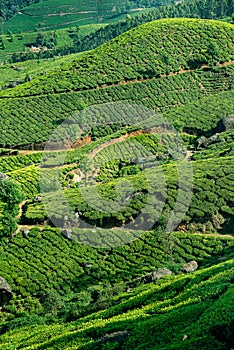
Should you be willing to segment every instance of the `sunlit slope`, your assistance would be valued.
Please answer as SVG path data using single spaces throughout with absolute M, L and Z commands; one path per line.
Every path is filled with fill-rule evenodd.
M 5 350 L 28 349 L 83 349 L 122 349 L 126 350 L 135 349 L 151 349 L 164 350 L 173 349 L 192 350 L 196 349 L 221 350 L 233 348 L 233 301 L 233 289 L 234 263 L 232 258 L 211 267 L 200 270 L 192 274 L 170 277 L 155 284 L 151 284 L 139 287 L 116 297 L 113 305 L 106 310 L 95 313 L 70 323 L 51 325 L 43 325 L 16 329 L 3 335 L 1 341 L 0 349 Z
M 159 76 L 166 73 L 177 72 L 183 69 L 195 68 L 201 65 L 211 63 L 223 63 L 232 60 L 234 53 L 234 26 L 224 23 L 215 21 L 188 19 L 166 19 L 145 24 L 124 34 L 77 60 L 74 63 L 62 66 L 60 70 L 51 74 L 48 74 L 27 84 L 17 87 L 11 91 L 2 92 L 0 97 L 7 96 L 27 96 L 44 94 L 74 90 L 78 91 L 92 89 L 105 85 L 111 85 L 126 81 Z
M 122 100 L 143 104 L 160 112 L 165 112 L 167 117 L 173 121 L 177 116 L 177 109 L 191 103 L 189 107 L 179 111 L 187 126 L 207 130 L 214 126 L 220 118 L 224 115 L 233 113 L 234 64 L 232 63 L 233 55 L 233 26 L 219 22 L 211 21 L 177 19 L 157 21 L 144 25 L 127 33 L 95 50 L 80 57 L 73 56 L 75 61 L 61 62 L 60 68 L 56 68 L 53 72 L 35 78 L 30 82 L 0 92 L 0 125 L 2 132 L 0 139 L 0 144 L 10 146 L 20 146 L 48 140 L 52 131 L 68 116 L 86 106 Z M 193 104 L 199 115 L 192 114 Z M 46 62 L 46 70 L 49 71 L 50 62 Z M 193 36 L 199 39 L 199 45 L 194 41 Z M 203 116 L 203 109 L 208 107 L 207 113 Z M 208 69 L 207 65 L 213 66 L 218 65 L 213 69 Z
M 24 32 L 36 30 L 44 30 L 62 28 L 77 25 L 91 24 L 105 22 L 109 22 L 121 18 L 122 11 L 124 13 L 123 8 L 127 6 L 132 9 L 136 8 L 134 1 L 129 2 L 125 0 L 121 0 L 117 3 L 112 0 L 96 1 L 66 0 L 68 1 L 60 0 L 47 0 L 45 1 L 41 1 L 21 9 L 16 15 L 5 23 L 4 23 L 3 28 L 4 32 L 10 30 L 16 33 L 20 31 Z
M 173 121 L 180 118 L 186 123 L 186 126 L 192 129 L 202 129 L 206 131 L 216 126 L 217 122 L 225 115 L 234 113 L 234 94 L 233 89 L 234 65 L 228 67 L 218 69 L 212 72 L 206 72 L 200 71 L 200 74 L 193 72 L 158 79 L 154 78 L 146 81 L 131 83 L 98 89 L 79 92 L 73 92 L 53 94 L 32 97 L 0 99 L 0 126 L 1 130 L 0 141 L 1 146 L 14 147 L 47 141 L 55 128 L 65 119 L 85 106 L 120 101 L 142 104 L 161 113 L 166 113 L 165 116 L 168 120 Z M 95 122 L 108 123 L 108 117 L 101 120 L 97 114 Z M 112 122 L 117 122 L 112 116 Z M 88 117 L 86 122 L 91 123 Z

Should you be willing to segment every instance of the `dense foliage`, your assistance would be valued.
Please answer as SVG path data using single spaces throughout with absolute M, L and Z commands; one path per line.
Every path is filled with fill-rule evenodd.
M 67 27 L 74 25 L 83 25 L 97 23 L 109 23 L 125 17 L 128 12 L 133 13 L 140 11 L 142 7 L 157 7 L 171 4 L 173 0 L 153 0 L 148 1 L 124 0 L 119 0 L 117 4 L 114 0 L 107 0 L 95 2 L 91 1 L 77 1 L 71 0 L 67 3 L 62 0 L 49 0 L 45 1 L 33 0 L 14 0 L 4 0 L 1 4 L 1 9 L 0 16 L 4 20 L 8 20 L 3 26 L 4 31 L 10 30 L 17 33 L 20 31 L 25 32 L 36 30 L 42 30 L 55 29 Z M 16 14 L 13 18 L 9 20 L 14 14 Z
M 122 22 L 115 24 L 109 25 L 109 27 L 105 29 L 105 31 L 101 29 L 95 33 L 89 36 L 83 40 L 78 48 L 79 51 L 89 50 L 96 47 L 105 42 L 117 36 L 130 29 L 138 26 L 144 23 L 163 18 L 189 17 L 194 18 L 206 18 L 215 19 L 230 16 L 234 13 L 234 7 L 233 0 L 225 0 L 220 2 L 219 0 L 186 0 L 178 3 L 174 5 L 168 6 L 145 13 L 147 14 L 142 14 L 133 18 L 129 21 Z
M 9 30 L 4 34 L 0 35 L 0 61 L 12 63 L 14 61 L 18 61 L 21 56 L 29 59 L 33 58 L 38 59 L 42 54 L 46 59 L 50 57 L 54 58 L 53 53 L 55 49 L 61 50 L 71 46 L 77 45 L 77 42 L 98 29 L 107 25 L 105 24 L 90 24 L 81 26 L 77 25 L 72 27 L 55 30 L 49 29 L 47 31 L 43 31 L 20 33 L 14 34 Z M 21 73 L 23 67 L 30 62 L 26 62 L 22 67 L 22 63 L 18 66 L 22 68 L 15 71 Z M 36 65 L 41 64 L 41 61 L 36 61 Z M 69 60 L 69 55 L 64 58 Z M 31 62 L 31 65 L 35 65 L 35 62 Z M 39 52 L 33 52 L 38 49 Z M 14 64 L 11 68 L 15 68 Z M 59 55 L 57 58 L 61 58 Z
M 119 99 L 131 102 L 142 103 L 147 107 L 152 108 L 160 112 L 165 113 L 165 117 L 172 121 L 176 119 L 179 113 L 181 119 L 186 123 L 187 127 L 193 130 L 208 130 L 216 125 L 217 122 L 226 114 L 230 114 L 234 113 L 233 98 L 233 65 L 225 68 L 216 70 L 211 72 L 190 72 L 183 74 L 156 79 L 151 79 L 143 81 L 81 92 L 71 92 L 64 94 L 51 94 L 37 97 L 15 98 L 13 104 L 11 99 L 0 99 L 1 112 L 0 125 L 2 132 L 0 138 L 0 143 L 3 147 L 8 146 L 12 147 L 27 146 L 27 148 L 44 149 L 44 144 L 38 144 L 49 139 L 52 131 L 66 118 L 87 106 L 95 104 L 99 104 L 118 101 Z M 102 125 L 108 124 L 110 117 L 107 115 L 105 119 L 101 121 Z M 94 122 L 100 122 L 98 114 Z M 124 115 L 119 116 L 123 121 Z M 87 124 L 91 121 L 87 119 Z
M 137 168 L 131 171 L 123 168 L 121 176 L 131 175 L 129 180 L 134 187 L 134 194 L 126 205 L 120 211 L 104 212 L 97 209 L 101 207 L 102 200 L 116 201 L 116 188 L 118 184 L 118 180 L 105 183 L 108 178 L 115 177 L 118 173 L 114 172 L 113 164 L 111 164 L 112 174 L 108 168 L 108 164 L 102 168 L 100 179 L 105 182 L 94 189 L 88 187 L 86 196 L 84 190 L 74 189 L 68 190 L 65 194 L 70 205 L 74 212 L 79 212 L 82 226 L 82 221 L 105 227 L 116 227 L 133 221 L 132 226 L 138 229 L 147 225 L 152 221 L 153 226 L 157 210 L 160 216 L 155 224 L 163 227 L 168 221 L 174 210 L 179 191 L 183 193 L 184 200 L 189 194 L 190 181 L 193 181 L 193 196 L 182 225 L 184 230 L 227 233 L 233 230 L 233 221 L 230 217 L 233 213 L 232 172 L 233 174 L 232 157 L 224 157 L 210 160 L 207 165 L 206 160 L 193 163 L 194 173 L 194 179 L 189 178 L 181 190 L 178 181 L 179 176 L 177 170 L 169 165 L 164 167 L 164 172 L 167 176 L 167 188 L 155 184 L 155 192 L 151 192 L 145 178 L 145 172 L 135 175 Z M 64 223 L 64 216 L 68 215 L 72 225 L 73 219 L 70 209 L 64 201 L 59 202 L 61 192 L 56 192 L 43 199 L 45 203 L 28 203 L 22 222 L 29 224 L 44 222 L 47 218 L 47 210 L 61 228 Z M 117 159 L 128 160 L 124 152 L 127 145 L 119 146 L 114 151 Z M 12 177 L 24 185 L 23 171 L 17 174 L 13 173 Z M 155 169 L 147 176 L 156 184 L 158 175 Z M 102 159 L 113 159 L 113 152 L 100 154 Z M 176 216 L 183 212 L 185 203 L 178 203 Z M 137 152 L 136 146 L 135 154 L 131 152 L 132 157 L 142 157 L 141 152 Z M 143 213 L 140 224 L 136 219 L 139 213 Z M 34 176 L 34 186 L 39 186 L 36 178 Z M 123 187 L 118 193 L 121 198 Z M 188 171 L 184 164 L 184 174 Z M 164 209 L 160 215 L 161 205 Z M 97 190 L 99 197 L 95 196 Z M 46 171 L 46 177 L 50 176 Z
M 198 0 L 189 0 L 183 1 L 170 6 L 165 6 L 162 8 L 146 12 L 123 21 L 118 21 L 117 23 L 111 24 L 107 28 L 102 28 L 87 36 L 74 46 L 64 48 L 60 48 L 54 51 L 41 52 L 39 55 L 24 53 L 14 55 L 13 59 L 15 62 L 40 57 L 42 58 L 53 57 L 59 54 L 64 55 L 76 52 L 81 52 L 95 48 L 127 31 L 140 25 L 157 19 L 166 18 L 178 18 L 183 17 L 216 19 L 231 16 L 234 12 L 234 7 L 233 0 L 224 0 L 221 2 L 218 0 L 208 0 L 204 1 Z
M 1 221 L 0 234 L 0 238 L 10 236 L 16 231 L 17 227 L 17 222 L 16 217 L 18 213 L 18 205 L 23 201 L 24 197 L 23 193 L 19 185 L 8 178 L 3 176 L 0 181 L 0 191 L 1 213 Z
M 27 349 L 96 349 L 229 350 L 234 347 L 233 318 L 234 244 L 233 176 L 234 170 L 234 118 L 230 117 L 227 128 L 217 131 L 223 117 L 234 114 L 234 76 L 233 25 L 212 21 L 176 19 L 158 21 L 143 25 L 88 53 L 53 60 L 38 62 L 34 68 L 31 62 L 1 68 L 3 72 L 20 69 L 19 87 L 3 89 L 0 93 L 0 147 L 0 242 L 1 259 L 0 274 L 12 287 L 13 297 L 0 311 L 0 350 Z M 202 1 L 189 0 L 161 9 L 175 16 L 182 14 L 184 8 L 192 18 L 197 14 L 209 17 L 230 15 L 231 1 Z M 112 104 L 113 109 L 103 110 L 103 103 L 121 101 L 138 103 L 137 118 L 132 117 L 130 104 Z M 51 134 L 68 116 L 66 127 L 61 134 L 57 131 L 54 135 L 51 150 L 42 151 Z M 38 33 L 34 36 L 38 44 L 49 40 L 46 34 Z M 156 4 L 153 0 L 134 2 L 139 6 L 150 6 Z M 159 279 L 154 276 L 159 268 L 170 274 Z M 127 21 L 116 26 L 137 25 L 129 15 Z M 205 135 L 213 137 L 208 145 L 201 143 Z M 125 8 L 116 9 L 116 15 L 131 8 L 128 2 Z M 14 75 L 11 71 L 6 78 L 0 80 L 6 84 Z M 77 40 L 77 28 L 69 33 Z M 37 5 L 32 5 L 26 11 L 36 11 Z M 154 111 L 163 113 L 164 123 Z M 28 76 L 24 78 L 23 71 L 29 67 Z M 146 114 L 145 106 L 155 113 Z M 142 21 L 147 18 L 147 12 L 143 12 Z M 47 0 L 47 4 L 53 4 L 55 0 Z M 69 131 L 76 138 L 71 141 Z M 96 104 L 93 110 L 85 108 Z M 8 33 L 9 41 L 14 37 Z M 43 77 L 43 70 L 49 70 Z
M 3 21 L 7 20 L 15 14 L 21 9 L 24 7 L 36 2 L 38 2 L 38 0 L 2 0 L 0 4 L 0 19 L 5 20 Z
M 93 89 L 99 86 L 116 84 L 120 82 L 129 81 L 136 79 L 158 77 L 163 74 L 168 74 L 171 72 L 177 72 L 183 69 L 194 69 L 206 64 L 214 65 L 232 60 L 234 54 L 233 47 L 233 26 L 225 23 L 213 21 L 204 21 L 192 19 L 167 19 L 146 24 L 129 32 L 91 52 L 81 56 L 81 58 L 72 63 L 62 67 L 59 71 L 49 74 L 17 87 L 11 91 L 2 92 L 0 96 L 26 96 L 74 90 L 82 90 Z M 194 43 L 194 37 L 199 37 L 199 41 Z M 127 62 L 131 63 L 126 65 Z
M 159 231 L 146 233 L 142 232 L 140 238 L 129 244 L 109 249 L 94 248 L 65 239 L 59 230 L 46 227 L 41 229 L 37 228 L 27 233 L 20 233 L 9 242 L 2 243 L 2 251 L 0 271 L 2 277 L 6 277 L 14 289 L 15 298 L 5 309 L 19 314 L 21 310 L 33 312 L 33 308 L 39 306 L 38 302 L 47 291 L 57 291 L 58 295 L 65 296 L 69 294 L 84 291 L 89 285 L 95 285 L 99 282 L 103 285 L 114 285 L 123 281 L 129 286 L 136 285 L 141 282 L 141 277 L 159 267 L 168 267 L 178 273 L 183 263 L 196 259 L 200 265 L 208 266 L 226 254 L 230 254 L 233 247 L 233 240 L 225 237 L 216 238 L 182 233 L 173 234 L 169 235 Z M 112 234 L 123 242 L 132 235 L 134 239 L 134 232 L 115 229 Z M 79 232 L 88 238 L 91 231 L 87 229 Z M 100 237 L 106 233 L 99 228 L 98 233 Z M 11 266 L 11 273 L 9 276 L 9 266 Z M 30 303 L 30 296 L 34 297 Z
M 51 133 L 67 116 L 89 105 L 115 101 L 121 99 L 143 103 L 147 106 L 163 112 L 196 100 L 200 109 L 200 98 L 227 91 L 226 94 L 210 99 L 210 106 L 215 114 L 217 109 L 218 101 L 223 99 L 224 110 L 231 114 L 233 107 L 233 95 L 231 91 L 233 87 L 233 61 L 227 62 L 233 58 L 233 26 L 216 22 L 193 20 L 163 20 L 145 25 L 122 36 L 117 40 L 79 58 L 73 63 L 62 63 L 61 69 L 32 80 L 15 88 L 1 91 L 0 96 L 0 102 L 2 114 L 0 119 L 2 132 L 0 142 L 2 146 L 20 146 L 46 141 Z M 191 56 L 191 49 L 194 44 L 191 38 L 191 34 L 203 37 Z M 209 70 L 198 69 L 201 65 L 208 64 L 212 67 L 219 62 L 224 62 L 224 67 L 217 66 Z M 203 118 L 202 112 L 200 116 L 194 115 L 198 129 Z M 168 31 L 168 25 L 171 29 L 166 41 L 161 36 Z M 175 118 L 177 112 L 168 115 L 171 121 Z M 215 44 L 216 37 L 220 38 L 220 42 L 223 46 Z M 215 119 L 210 119 L 209 126 L 218 119 L 218 113 Z M 178 49 L 173 48 L 176 41 L 178 42 Z M 132 45 L 125 45 L 131 39 Z M 188 110 L 191 116 L 192 110 L 189 106 Z M 132 63 L 126 65 L 130 58 Z M 24 99 L 18 98 L 25 95 Z
M 95 312 L 74 322 L 51 325 L 45 325 L 46 320 L 39 317 L 21 317 L 5 325 L 5 330 L 11 330 L 2 335 L 0 348 L 4 350 L 23 349 L 50 349 L 54 348 L 65 349 L 136 349 L 174 349 L 193 350 L 197 348 L 212 350 L 217 349 L 231 349 L 233 345 L 233 316 L 232 312 L 233 306 L 233 258 L 214 266 L 200 270 L 192 274 L 176 276 L 165 279 L 154 284 L 144 285 L 121 293 L 121 286 L 114 289 L 106 289 L 98 302 L 105 308 L 108 304 L 108 298 L 114 294 L 113 300 L 106 310 L 97 311 L 97 303 L 94 308 Z M 82 313 L 82 305 L 89 307 L 90 301 L 89 295 L 96 296 L 99 289 L 87 295 L 81 294 L 74 296 L 71 305 Z M 63 304 L 57 295 L 50 294 L 47 298 L 51 303 L 50 314 L 54 310 L 62 310 Z

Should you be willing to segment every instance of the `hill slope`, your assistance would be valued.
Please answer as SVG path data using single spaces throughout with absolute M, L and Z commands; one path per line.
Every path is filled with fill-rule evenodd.
M 232 113 L 233 109 L 233 100 L 231 91 L 233 87 L 233 26 L 225 23 L 213 21 L 176 19 L 156 21 L 142 26 L 129 32 L 93 51 L 67 64 L 62 63 L 59 69 L 11 89 L 0 91 L 0 102 L 2 113 L 0 120 L 2 132 L 0 139 L 0 145 L 21 146 L 48 140 L 49 134 L 65 118 L 85 106 L 121 100 L 140 102 L 161 112 L 172 109 L 201 98 L 227 91 L 229 100 L 226 104 L 225 112 Z M 212 107 L 215 114 L 220 96 L 216 96 Z M 200 39 L 199 44 L 194 43 L 192 36 Z M 209 125 L 214 124 L 219 120 L 212 118 Z M 214 70 L 206 65 L 216 66 Z
M 218 21 L 177 19 L 156 21 L 139 27 L 84 55 L 68 57 L 57 61 L 51 71 L 46 61 L 48 73 L 37 77 L 12 89 L 0 91 L 0 145 L 22 148 L 20 150 L 0 149 L 0 187 L 0 275 L 12 286 L 13 298 L 0 312 L 0 350 L 27 349 L 124 349 L 192 350 L 196 349 L 229 350 L 234 346 L 233 282 L 234 278 L 233 200 L 234 134 L 232 117 L 217 131 L 217 123 L 225 116 L 234 112 L 234 99 L 233 26 Z M 64 147 L 65 151 L 34 151 L 43 148 L 53 130 L 76 111 L 82 111 L 77 122 L 83 135 L 71 145 L 66 134 L 54 136 L 55 148 Z M 133 125 L 129 105 L 122 109 L 118 103 L 111 115 L 98 108 L 107 102 L 123 101 L 137 103 L 140 125 Z M 171 132 L 164 123 L 158 127 L 159 113 L 152 113 L 148 119 L 141 112 L 142 105 L 161 113 L 177 129 Z M 151 283 L 158 267 L 171 274 Z M 72 117 L 66 124 L 69 130 L 76 130 Z M 98 105 L 93 113 L 84 110 L 89 105 Z
M 229 21 L 231 21 L 231 17 L 234 10 L 234 5 L 233 0 L 229 0 L 220 2 L 219 0 L 187 0 L 185 1 L 177 2 L 173 5 L 149 11 L 133 18 L 129 21 L 109 25 L 105 30 L 99 30 L 93 35 L 88 36 L 85 40 L 83 40 L 77 49 L 79 51 L 89 50 L 94 48 L 119 35 L 126 31 L 145 23 L 155 20 L 165 18 L 176 18 L 187 17 L 192 18 L 215 19 L 229 18 Z
M 6 22 L 3 26 L 4 33 L 8 30 L 16 33 L 20 31 L 25 32 L 37 30 L 54 30 L 59 28 L 68 27 L 76 25 L 92 24 L 97 23 L 109 23 L 123 18 L 128 12 L 131 13 L 142 11 L 145 6 L 150 7 L 170 4 L 173 0 L 167 0 L 143 1 L 139 6 L 139 1 L 135 0 L 128 1 L 124 0 L 120 0 L 117 4 L 114 0 L 94 1 L 77 1 L 71 0 L 67 1 L 61 0 L 59 2 L 56 0 L 46 0 L 38 2 L 34 1 L 27 1 L 27 4 L 35 2 L 29 6 L 23 7 L 26 3 L 26 1 L 21 4 L 21 11 L 17 13 L 14 17 Z M 10 12 L 8 8 L 8 13 L 2 9 L 2 13 L 5 13 L 5 18 L 9 16 Z M 12 7 L 12 13 L 16 12 L 18 7 Z
M 69 39 L 67 45 L 62 47 L 57 45 L 53 46 L 53 50 L 41 51 L 38 53 L 32 53 L 26 50 L 22 51 L 22 45 L 27 39 L 22 41 L 22 34 L 14 36 L 10 31 L 10 37 L 1 37 L 1 48 L 3 52 L 1 56 L 5 59 L 9 59 L 9 54 L 15 47 L 16 53 L 10 55 L 13 62 L 17 62 L 37 58 L 45 58 L 85 51 L 93 49 L 127 31 L 142 24 L 158 19 L 165 18 L 186 17 L 197 18 L 224 19 L 230 22 L 232 21 L 232 14 L 234 11 L 234 5 L 232 0 L 228 0 L 222 1 L 222 5 L 218 0 L 207 0 L 203 1 L 197 0 L 188 0 L 180 2 L 167 6 L 166 5 L 172 1 L 162 0 L 152 0 L 148 1 L 140 1 L 128 2 L 127 7 L 132 8 L 135 3 L 136 10 L 141 9 L 142 6 L 153 6 L 164 5 L 158 9 L 141 11 L 140 15 L 135 14 L 132 17 L 128 15 L 126 19 L 107 25 L 102 22 L 103 18 L 99 16 L 98 21 L 104 24 L 92 24 L 87 26 L 92 26 L 91 34 L 87 34 L 85 38 L 79 37 L 79 40 L 69 44 Z M 2 27 L 5 34 L 9 29 L 18 32 L 20 26 L 26 26 L 25 30 L 32 30 L 32 17 L 36 22 L 42 16 L 43 10 L 38 12 L 38 16 L 33 17 L 28 16 L 22 21 L 23 14 L 19 14 Z M 67 22 L 63 23 L 63 16 L 60 16 L 60 19 L 54 20 L 58 9 L 54 9 L 55 13 L 44 16 L 48 20 L 56 22 L 51 28 L 47 26 L 43 30 L 50 30 L 47 34 L 47 40 L 54 36 L 54 30 L 59 24 L 69 28 L 77 23 L 76 21 L 71 23 Z M 118 9 L 117 13 L 126 12 L 126 6 L 118 7 L 113 6 L 113 9 Z M 112 17 L 120 19 L 123 17 L 113 12 Z M 80 15 L 74 15 L 73 10 L 67 16 L 75 17 Z M 93 23 L 93 18 L 87 18 L 87 23 Z M 79 14 L 82 16 L 87 16 L 90 14 Z M 28 33 L 26 33 L 24 38 L 28 38 Z M 37 5 L 43 7 L 43 3 Z M 102 8 L 104 3 L 99 6 Z M 109 18 L 108 22 L 112 21 Z M 37 29 L 43 29 L 38 27 Z
M 37 1 L 34 0 L 2 0 L 0 6 L 0 24 L 2 20 L 3 22 L 13 16 L 16 12 L 23 8 L 23 7 L 33 3 Z
M 195 350 L 193 349 L 224 350 L 232 349 L 234 345 L 233 338 L 233 268 L 234 260 L 230 260 L 185 276 L 170 277 L 157 283 L 139 287 L 128 292 L 115 297 L 114 306 L 110 306 L 107 310 L 98 312 L 82 318 L 75 322 L 59 325 L 45 325 L 28 327 L 16 329 L 2 336 L 0 350 L 27 349 L 83 349 L 152 349 L 163 350 L 174 349 Z
M 63 67 L 56 73 L 48 74 L 41 78 L 35 80 L 16 88 L 11 91 L 1 92 L 0 98 L 4 96 L 29 96 L 74 90 L 78 91 L 92 89 L 99 87 L 106 84 L 109 85 L 131 80 L 151 77 L 158 77 L 162 74 L 179 71 L 181 69 L 195 68 L 210 63 L 220 63 L 227 62 L 233 59 L 234 55 L 234 34 L 234 26 L 228 24 L 216 21 L 206 21 L 190 19 L 167 19 L 149 23 L 132 30 L 82 57 L 72 64 Z M 195 41 L 196 37 L 200 41 Z

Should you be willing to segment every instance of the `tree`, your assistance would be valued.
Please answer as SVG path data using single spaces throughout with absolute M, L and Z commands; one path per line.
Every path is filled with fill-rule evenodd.
M 7 204 L 9 210 L 14 208 L 15 205 L 17 205 L 23 201 L 24 197 L 20 185 L 7 178 L 7 179 L 0 180 L 0 199 L 6 204 Z
M 85 157 L 82 161 L 80 165 L 79 166 L 81 172 L 85 174 L 85 182 L 87 183 L 88 178 L 90 173 L 93 169 L 93 164 L 92 160 L 91 160 L 87 157 Z
M 208 63 L 212 66 L 216 64 L 219 60 L 221 54 L 221 50 L 218 44 L 214 41 L 210 41 L 207 47 L 207 53 L 209 58 L 209 62 Z
M 24 197 L 21 188 L 18 184 L 7 178 L 3 176 L 0 179 L 0 200 L 4 205 L 2 215 L 3 216 L 2 221 L 2 228 L 0 231 L 0 237 L 8 237 L 14 233 L 17 227 L 17 220 L 16 218 L 19 210 L 18 205 L 23 201 Z
M 8 210 L 4 210 L 3 215 L 3 219 L 2 217 L 1 223 L 4 228 L 4 229 L 0 231 L 0 237 L 9 237 L 16 231 L 17 227 L 17 223 L 16 218 L 12 216 L 12 213 L 7 211 Z
M 62 308 L 64 305 L 64 301 L 58 292 L 54 290 L 50 290 L 44 295 L 42 299 L 42 303 L 44 311 L 47 316 L 56 317 L 58 313 Z
M 182 132 L 184 127 L 184 123 L 181 121 L 178 120 L 174 122 L 173 125 L 176 130 L 176 137 L 177 153 L 179 150 L 179 133 L 181 133 Z
M 45 46 L 46 42 L 46 34 L 40 32 L 36 37 L 36 45 L 39 46 Z

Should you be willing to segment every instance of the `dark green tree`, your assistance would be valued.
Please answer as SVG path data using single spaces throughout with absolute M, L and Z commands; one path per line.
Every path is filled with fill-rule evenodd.
M 178 120 L 174 122 L 173 125 L 176 130 L 176 138 L 177 152 L 179 149 L 179 133 L 181 133 L 182 132 L 184 127 L 184 123 Z
M 7 206 L 9 210 L 14 208 L 15 205 L 17 205 L 23 201 L 24 197 L 20 185 L 19 185 L 15 182 L 9 179 L 2 179 L 4 180 L 0 180 L 0 197 L 1 201 L 5 203 Z
M 210 41 L 210 42 L 207 47 L 207 53 L 209 58 L 209 62 L 208 62 L 210 66 L 214 66 L 215 64 L 219 62 L 219 59 L 221 55 L 221 50 L 218 44 L 214 41 Z
M 23 201 L 24 197 L 20 186 L 15 182 L 7 178 L 2 177 L 0 181 L 0 200 L 3 204 L 3 210 L 2 215 L 3 217 L 1 221 L 2 228 L 0 230 L 0 237 L 8 237 L 12 235 L 15 231 L 17 227 L 17 215 L 19 210 L 18 205 Z

